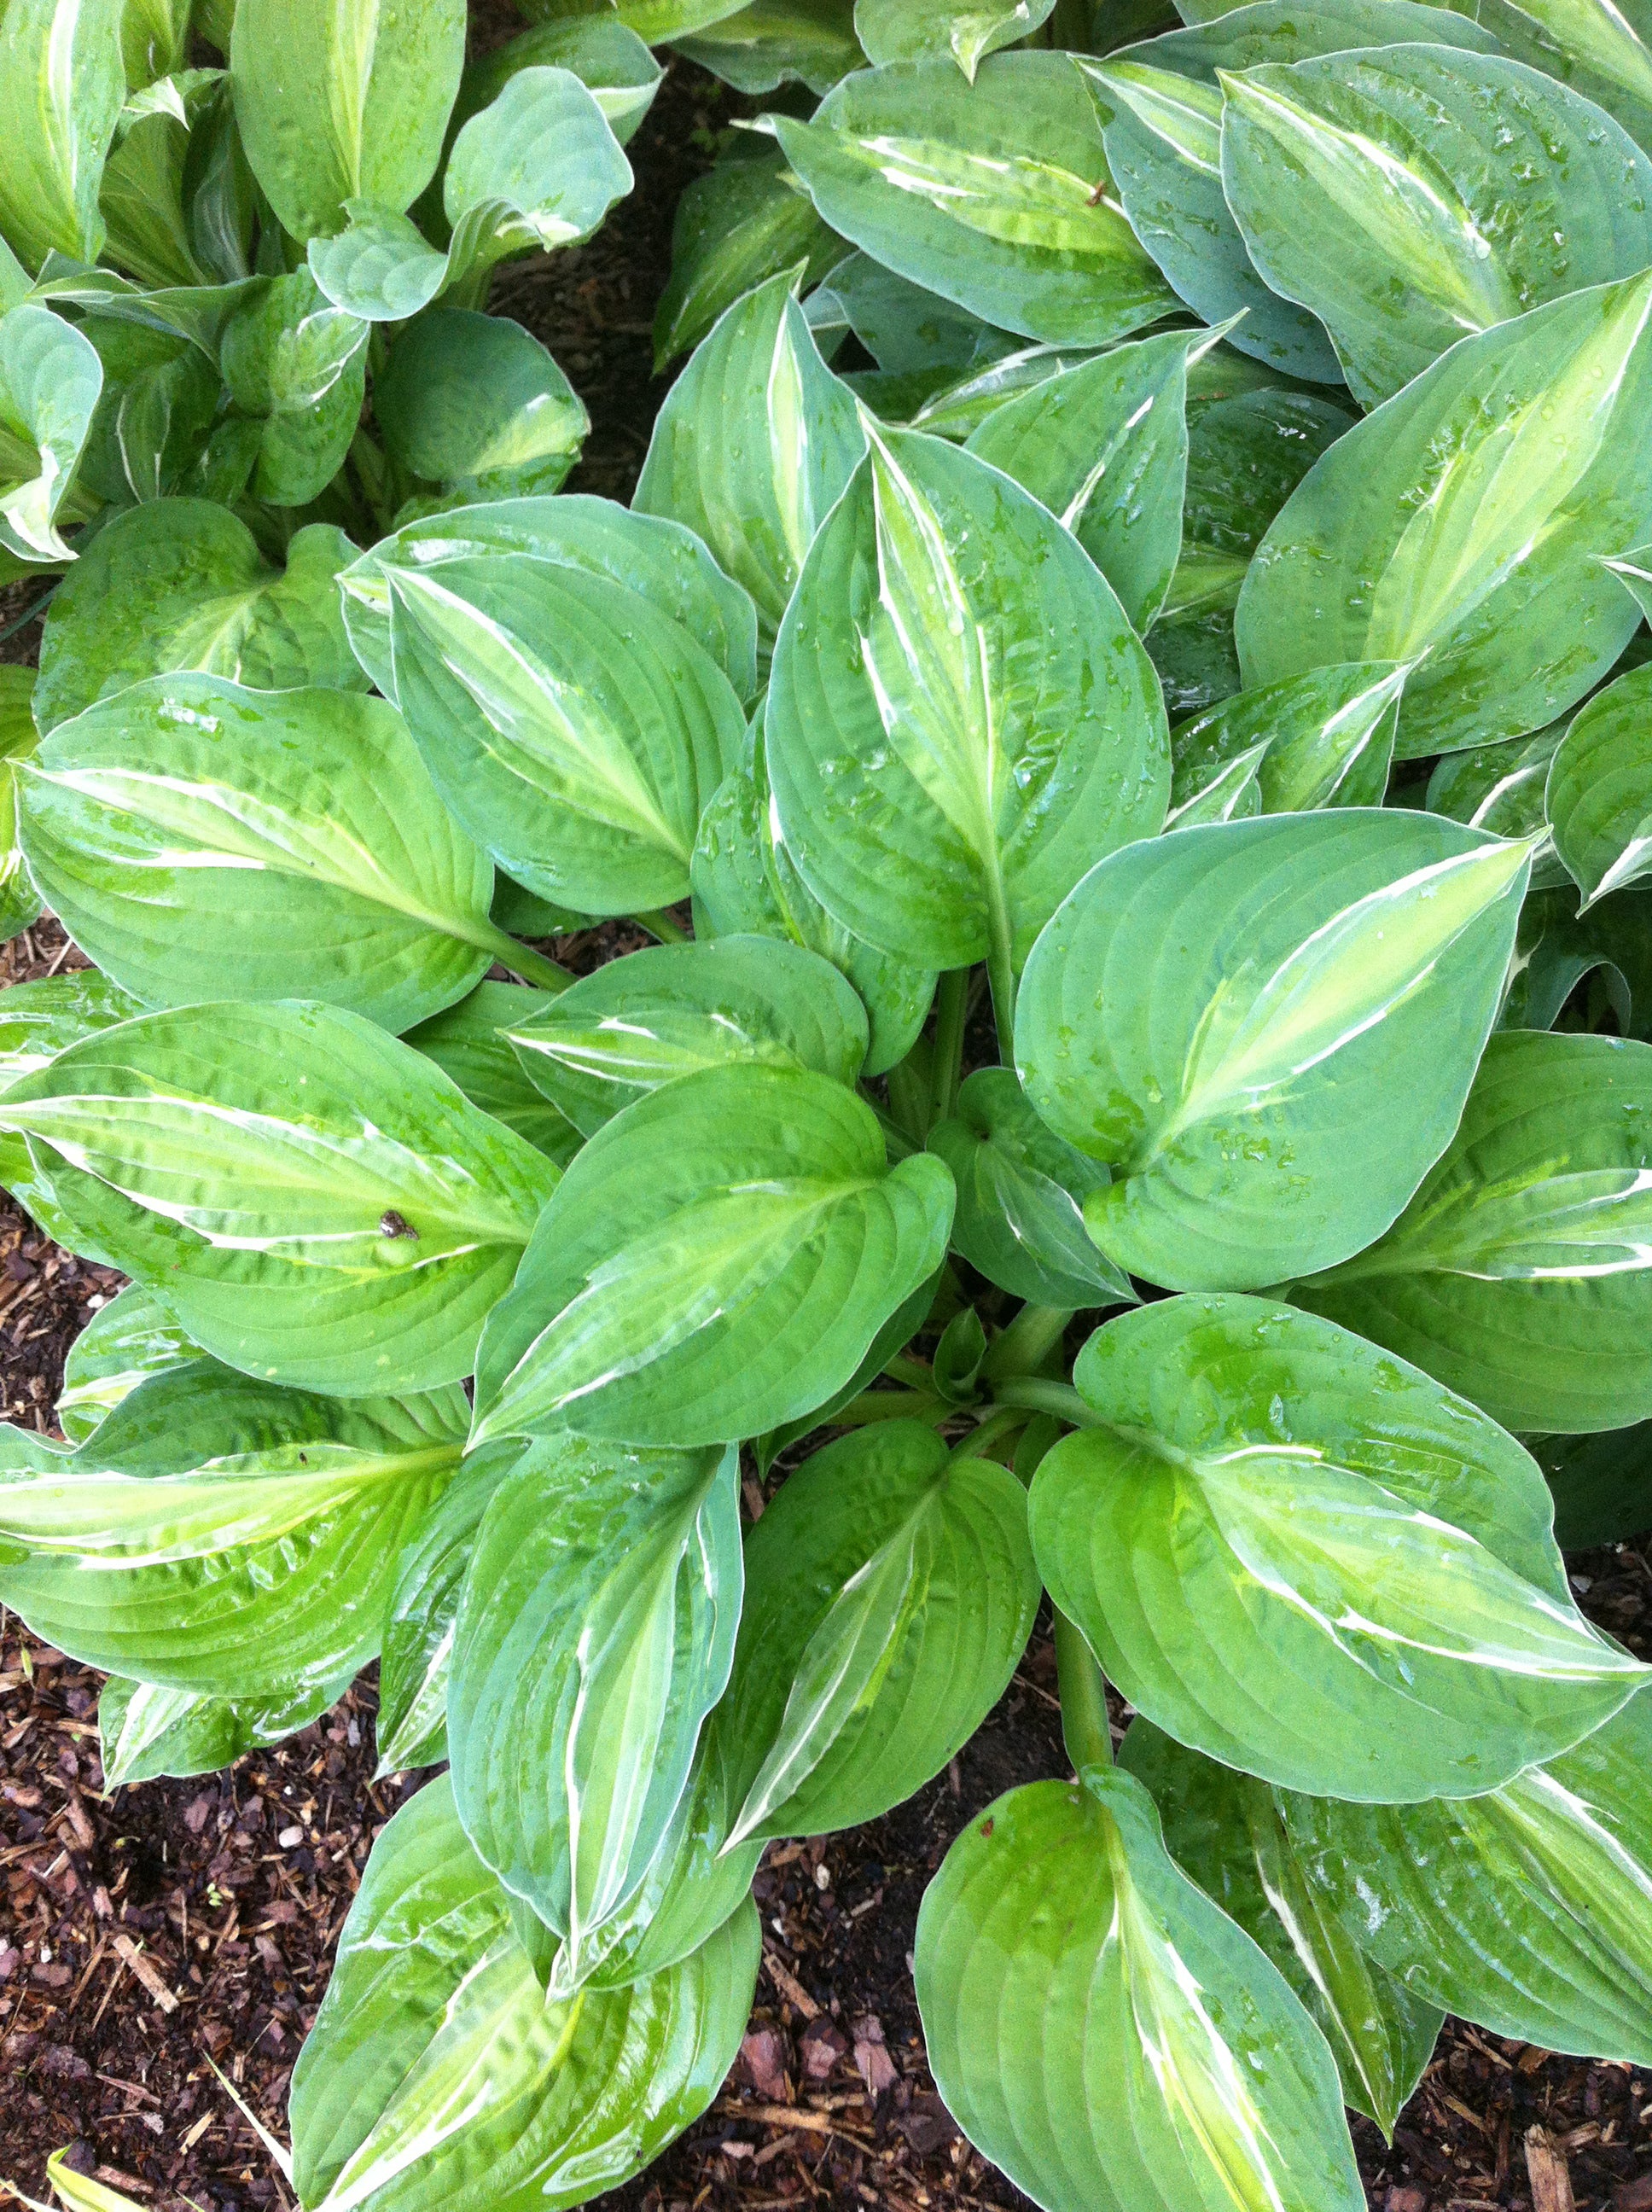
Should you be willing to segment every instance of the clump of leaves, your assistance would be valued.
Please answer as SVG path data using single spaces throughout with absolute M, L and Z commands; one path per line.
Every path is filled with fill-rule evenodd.
M 597 15 L 558 8 L 467 71 L 459 0 L 423 0 L 361 27 L 319 3 L 13 0 L 0 24 L 0 561 L 58 576 L 38 673 L 0 691 L 5 924 L 51 908 L 94 964 L 0 998 L 0 1177 L 53 1237 L 131 1278 L 74 1347 L 53 1437 L 4 1431 L 0 1597 L 109 1681 L 100 1713 L 109 1782 L 208 1770 L 307 1723 L 377 1656 L 384 1769 L 447 1765 L 379 1838 L 291 2094 L 296 2190 L 326 2212 L 576 2205 L 637 2170 L 711 2101 L 740 2040 L 760 1957 L 750 1882 L 763 1843 L 876 1818 L 943 1769 L 1001 1695 L 1048 1594 L 1072 1773 L 975 1808 L 924 1903 L 915 1977 L 936 2078 L 969 2137 L 1044 2206 L 1357 2206 L 1345 2103 L 1392 2129 L 1449 2009 L 1542 2045 L 1652 2063 L 1649 1670 L 1578 1612 L 1555 1537 L 1621 1539 L 1652 1524 L 1652 784 L 1643 610 L 1652 604 L 1652 64 L 1631 15 L 1466 18 L 1410 0 L 1206 4 L 1125 46 L 1075 0 L 631 0 Z M 495 264 L 584 237 L 620 196 L 664 41 L 778 106 L 684 200 L 657 346 L 683 355 L 631 507 L 562 491 L 587 417 L 538 341 L 484 308 Z M 577 981 L 524 939 L 629 917 L 635 946 Z M 1134 1713 L 1115 1764 L 1107 1681 Z

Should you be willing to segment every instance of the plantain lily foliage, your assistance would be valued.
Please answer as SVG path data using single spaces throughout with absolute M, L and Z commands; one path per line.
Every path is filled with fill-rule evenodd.
M 129 1279 L 73 1348 L 53 1435 L 0 1432 L 0 1600 L 108 1680 L 100 1716 L 108 1784 L 209 1771 L 308 1724 L 376 1659 L 383 1771 L 444 1766 L 379 1836 L 292 2089 L 293 2184 L 308 2212 L 547 2212 L 623 2182 L 708 2107 L 738 2048 L 762 1952 L 751 1879 L 766 1843 L 876 1819 L 944 1769 L 1001 1697 L 1048 1598 L 1072 1769 L 972 1809 L 922 1907 L 914 1975 L 935 2078 L 970 2140 L 1049 2212 L 1356 2212 L 1348 2106 L 1391 2131 L 1448 2012 L 1564 2051 L 1652 2064 L 1651 1671 L 1580 1613 L 1558 1546 L 1652 1528 L 1652 31 L 1642 6 L 1187 0 L 1185 25 L 1072 0 L 537 0 L 520 36 L 467 63 L 464 0 L 342 9 L 329 0 L 9 0 L 0 17 L 0 580 L 51 587 L 38 671 L 0 670 L 0 921 L 13 934 L 49 908 L 89 963 L 0 994 L 0 1180 L 52 1237 Z M 498 266 L 581 241 L 633 186 L 624 143 L 684 59 L 720 74 L 749 110 L 681 206 L 655 343 L 672 384 L 630 507 L 567 489 L 590 417 L 540 340 L 488 304 Z

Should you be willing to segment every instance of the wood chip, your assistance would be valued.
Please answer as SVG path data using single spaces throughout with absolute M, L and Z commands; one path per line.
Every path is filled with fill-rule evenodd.
M 112 1938 L 113 1948 L 161 2008 L 167 2014 L 177 2011 L 179 2001 L 154 1963 L 125 1932 L 116 1932 Z
M 774 1984 L 806 2021 L 812 2021 L 820 2015 L 821 2008 L 771 1951 L 764 1948 L 763 1964 Z
M 1528 2128 L 1525 2138 L 1525 2159 L 1534 2200 L 1534 2212 L 1574 2212 L 1574 2200 L 1567 2161 L 1540 2124 Z

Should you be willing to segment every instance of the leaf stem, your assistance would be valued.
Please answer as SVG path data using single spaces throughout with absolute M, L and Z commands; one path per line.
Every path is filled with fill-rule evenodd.
M 971 970 L 966 968 L 946 972 L 940 978 L 937 995 L 937 1021 L 933 1053 L 928 1126 L 931 1129 L 953 1115 L 960 1087 Z
M 1111 1767 L 1113 1760 L 1112 1740 L 1102 1672 L 1078 1626 L 1059 1609 L 1054 1612 L 1054 1635 L 1064 1744 L 1076 1772 L 1082 1777 L 1086 1768 Z
M 489 925 L 485 938 L 481 939 L 505 968 L 553 992 L 565 991 L 576 979 L 553 960 Z
M 990 1346 L 983 1361 L 982 1371 L 990 1382 L 1036 1376 L 1052 1351 L 1060 1347 L 1074 1311 L 1026 1304 Z
M 690 941 L 689 933 L 664 909 L 635 914 L 629 918 L 663 944 L 683 944 Z
M 1016 988 L 1007 915 L 999 905 L 988 904 L 989 939 L 987 965 L 1001 1065 L 1010 1068 L 1014 1066 L 1013 1042 L 1016 1006 Z
M 1016 1376 L 993 1386 L 993 1396 L 997 1404 L 1019 1407 L 1054 1415 L 1073 1427 L 1101 1426 L 1100 1418 L 1071 1384 L 1036 1376 Z
M 991 1447 L 1017 1429 L 1026 1425 L 1029 1417 L 1024 1408 L 999 1407 L 990 1412 L 970 1435 L 956 1448 L 951 1455 L 955 1461 L 969 1457 L 989 1455 Z

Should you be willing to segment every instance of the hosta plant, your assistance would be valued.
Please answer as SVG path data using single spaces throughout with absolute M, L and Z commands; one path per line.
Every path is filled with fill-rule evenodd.
M 920 1917 L 916 1987 L 937 2082 L 967 2135 L 1051 2212 L 1351 2212 L 1361 2201 L 1344 2106 L 1391 2130 L 1449 2010 L 1539 2045 L 1652 2064 L 1649 1668 L 1579 1612 L 1557 1544 L 1625 1539 L 1652 1524 L 1652 21 L 1583 0 L 1456 13 L 1403 0 L 1191 4 L 1185 27 L 1064 0 L 649 0 L 559 7 L 466 66 L 460 0 L 374 15 L 296 0 L 9 0 L 0 27 L 0 562 L 52 588 L 38 670 L 0 688 L 0 904 L 12 933 L 48 908 L 90 963 L 0 997 L 0 1179 L 52 1237 L 130 1279 L 73 1348 L 53 1433 L 0 1438 L 0 1599 L 108 1680 L 100 1716 L 108 1784 L 210 1770 L 307 1724 L 376 1659 L 383 1771 L 442 1767 L 379 1836 L 291 2092 L 294 2181 L 311 2212 L 503 2212 L 582 2203 L 641 2167 L 716 2095 L 748 2019 L 762 1947 L 750 1886 L 764 1844 L 873 1820 L 944 1769 L 1001 1696 L 1048 1601 L 1071 1770 L 970 1810 Z M 630 507 L 564 490 L 588 417 L 540 340 L 486 307 L 498 264 L 582 239 L 622 196 L 665 47 L 721 74 L 749 110 L 683 206 L 655 336 L 671 386 Z M 625 948 L 574 977 L 546 944 Z

